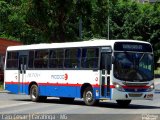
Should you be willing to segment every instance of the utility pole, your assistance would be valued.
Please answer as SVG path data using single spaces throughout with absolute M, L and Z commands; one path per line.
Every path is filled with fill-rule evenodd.
M 110 20 L 109 14 L 110 10 L 109 12 L 110 5 L 109 7 L 109 0 L 108 1 L 108 41 L 110 38 L 109 33 L 110 35 L 109 28 L 110 30 L 109 21 L 110 23 L 109 18 Z
M 82 17 L 80 17 L 79 22 L 79 36 L 82 41 Z
M 83 24 L 82 19 L 82 14 L 79 19 L 79 36 L 82 41 L 82 35 L 83 37 L 82 32 L 82 22 Z M 82 0 L 77 0 L 77 3 L 80 3 L 81 1 Z

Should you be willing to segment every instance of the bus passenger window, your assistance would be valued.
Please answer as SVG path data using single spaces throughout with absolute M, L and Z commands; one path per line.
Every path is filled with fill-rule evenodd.
M 99 53 L 99 49 L 97 48 L 83 48 L 82 53 L 82 59 L 81 64 L 82 68 L 98 68 L 98 63 Z
M 34 59 L 34 51 L 29 51 L 29 55 L 28 68 L 33 68 L 34 66 L 33 67 Z
M 35 54 L 34 67 L 37 68 L 48 68 L 48 50 L 37 50 L 36 52 L 35 50 Z
M 87 49 L 85 48 L 83 49 L 82 50 L 82 57 L 81 64 L 82 68 L 86 68 L 86 64 L 87 54 Z
M 64 54 L 63 49 L 56 49 L 54 50 L 50 50 L 49 55 L 49 68 L 63 68 L 63 64 Z
M 74 48 L 72 49 L 66 49 L 65 52 L 65 58 L 64 67 L 67 68 L 77 69 L 80 68 L 81 54 L 81 49 L 78 49 Z
M 7 68 L 10 69 L 18 69 L 18 61 L 19 53 L 17 52 L 8 52 L 7 57 Z
M 56 68 L 56 64 L 57 66 L 56 62 L 57 63 L 55 59 L 56 59 L 56 50 L 50 50 L 49 55 L 49 68 Z

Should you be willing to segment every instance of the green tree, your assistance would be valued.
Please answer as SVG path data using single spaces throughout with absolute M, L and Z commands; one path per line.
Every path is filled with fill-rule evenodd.
M 38 29 L 41 34 L 46 38 L 48 42 L 61 42 L 74 40 L 72 39 L 77 37 L 75 35 L 71 37 L 70 34 L 73 33 L 72 35 L 75 34 L 74 31 L 74 29 L 68 27 L 72 27 L 72 23 L 71 23 L 74 18 L 73 17 L 73 11 L 75 10 L 75 6 L 76 2 L 73 0 L 35 0 L 31 0 L 29 8 L 27 12 L 27 24 L 33 27 L 33 28 Z

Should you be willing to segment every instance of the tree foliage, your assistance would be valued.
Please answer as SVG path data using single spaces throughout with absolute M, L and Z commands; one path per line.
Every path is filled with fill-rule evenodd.
M 88 39 L 96 37 L 103 38 L 108 38 L 108 14 L 109 16 L 109 26 L 110 39 L 134 39 L 151 42 L 153 46 L 155 55 L 155 61 L 157 61 L 160 54 L 160 4 L 158 3 L 152 4 L 148 3 L 144 4 L 135 2 L 130 0 L 114 0 L 110 1 L 106 0 L 0 0 L 0 37 L 2 37 L 19 40 L 26 44 L 38 43 L 43 42 L 56 42 L 75 41 L 80 40 L 79 35 L 79 20 L 82 19 L 82 27 L 83 39 Z

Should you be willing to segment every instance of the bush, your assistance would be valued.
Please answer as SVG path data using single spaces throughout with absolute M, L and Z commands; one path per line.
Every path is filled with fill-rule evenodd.
M 3 89 L 3 84 L 4 83 L 0 82 L 0 91 L 4 90 Z
M 155 77 L 156 78 L 160 78 L 160 67 L 158 68 L 156 68 L 158 69 L 154 71 Z

